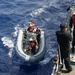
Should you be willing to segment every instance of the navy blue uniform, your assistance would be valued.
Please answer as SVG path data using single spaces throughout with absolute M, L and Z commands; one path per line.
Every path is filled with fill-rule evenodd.
M 62 64 L 64 59 L 64 63 L 67 70 L 71 70 L 72 68 L 70 64 L 70 42 L 72 39 L 71 35 L 69 35 L 71 34 L 66 31 L 62 30 L 58 31 L 56 33 L 58 43 L 60 47 L 61 57 Z

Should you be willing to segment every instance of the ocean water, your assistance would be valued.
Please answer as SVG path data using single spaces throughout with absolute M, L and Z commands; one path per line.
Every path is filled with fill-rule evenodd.
M 53 65 L 51 61 L 56 55 L 57 44 L 55 32 L 58 30 L 59 30 L 59 25 L 62 23 L 67 22 L 67 18 L 68 14 L 67 9 L 69 7 L 75 3 L 75 0 L 0 0 L 0 75 L 51 75 L 52 70 L 53 66 Z M 15 49 L 16 49 L 16 45 L 18 33 L 20 29 L 22 29 L 26 28 L 29 24 L 31 22 L 36 22 L 37 24 L 36 29 L 37 27 L 42 28 L 45 32 L 46 48 L 46 52 L 43 60 L 42 60 L 36 64 L 31 65 L 27 65 L 23 64 L 23 63 L 18 57 L 16 54 Z

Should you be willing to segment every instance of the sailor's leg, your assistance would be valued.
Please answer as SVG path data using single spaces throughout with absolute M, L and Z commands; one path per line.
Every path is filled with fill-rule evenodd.
M 68 70 L 72 70 L 70 59 L 70 49 L 65 51 L 67 52 L 66 53 L 64 59 L 65 68 Z
M 68 72 L 72 71 L 72 68 L 69 56 L 68 58 L 66 58 L 64 59 L 65 67 L 66 68 Z
M 68 70 L 72 70 L 70 59 L 70 57 L 66 57 L 68 58 L 64 58 L 65 69 L 66 68 Z

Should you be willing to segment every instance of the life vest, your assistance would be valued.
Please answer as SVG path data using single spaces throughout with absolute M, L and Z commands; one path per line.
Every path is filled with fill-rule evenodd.
M 73 14 L 72 17 L 72 21 L 75 27 L 75 14 Z

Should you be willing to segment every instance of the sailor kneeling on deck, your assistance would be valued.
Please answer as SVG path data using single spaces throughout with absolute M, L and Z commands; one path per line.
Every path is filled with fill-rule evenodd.
M 71 72 L 72 70 L 71 64 L 70 61 L 70 42 L 72 39 L 72 38 L 69 32 L 67 32 L 67 26 L 61 24 L 60 27 L 60 31 L 56 31 L 57 41 L 60 47 L 60 49 L 61 59 L 62 65 L 61 70 L 63 67 L 63 62 L 64 60 L 65 67 L 67 70 L 67 72 Z

